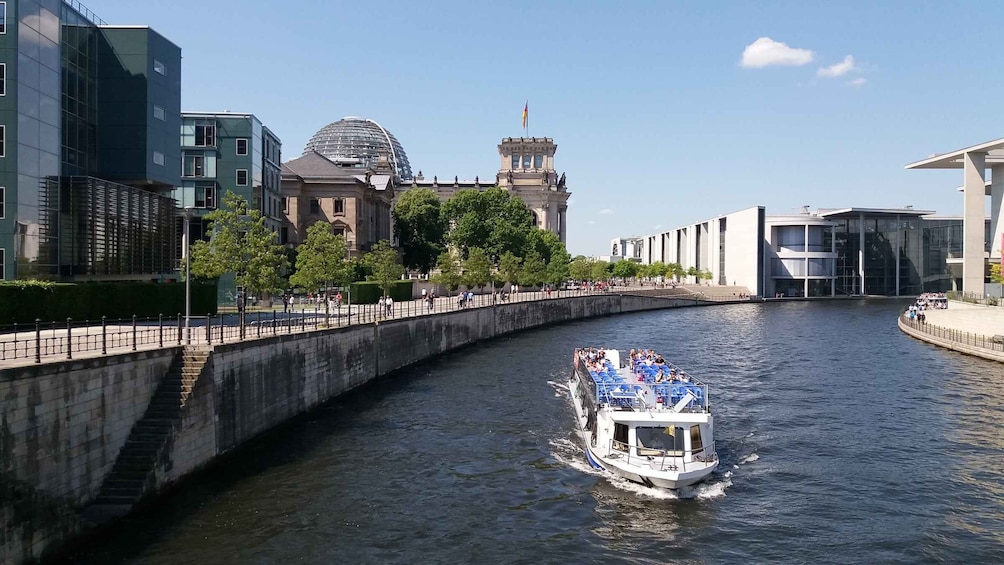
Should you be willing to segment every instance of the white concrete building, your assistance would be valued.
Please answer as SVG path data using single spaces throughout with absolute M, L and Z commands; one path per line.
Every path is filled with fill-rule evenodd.
M 963 232 L 962 291 L 983 294 L 986 290 L 987 259 L 993 262 L 1001 262 L 1002 235 L 1004 228 L 1000 223 L 1001 212 L 1004 207 L 1004 138 L 934 156 L 906 165 L 906 169 L 963 169 Z M 986 199 L 990 195 L 990 242 L 986 241 L 985 221 Z M 991 170 L 991 180 L 986 180 L 986 169 Z
M 642 254 L 644 247 L 644 238 L 636 237 L 628 238 L 616 238 L 611 241 L 611 254 L 607 262 L 614 262 L 622 260 L 629 260 L 638 263 L 642 263 Z

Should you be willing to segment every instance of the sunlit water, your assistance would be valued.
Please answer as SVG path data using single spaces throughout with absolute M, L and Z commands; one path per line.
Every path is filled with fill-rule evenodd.
M 934 348 L 901 334 L 894 324 L 901 301 L 841 302 L 720 306 L 619 316 L 552 327 L 476 345 L 398 374 L 322 408 L 264 437 L 171 494 L 165 501 L 124 524 L 72 560 L 85 563 L 728 563 L 1004 563 L 1004 366 Z M 573 438 L 571 410 L 565 388 L 574 346 L 651 347 L 710 384 L 721 465 L 710 481 L 682 492 L 659 491 L 608 477 L 589 468 Z

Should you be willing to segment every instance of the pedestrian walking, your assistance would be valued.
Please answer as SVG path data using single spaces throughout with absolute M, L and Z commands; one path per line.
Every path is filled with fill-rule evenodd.
M 391 296 L 386 296 L 385 302 L 386 314 L 391 317 L 393 316 L 393 304 L 394 302 Z

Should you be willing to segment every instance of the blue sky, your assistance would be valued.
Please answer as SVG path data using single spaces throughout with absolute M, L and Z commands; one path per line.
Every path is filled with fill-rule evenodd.
M 566 173 L 572 193 L 567 244 L 572 254 L 605 254 L 610 238 L 651 233 L 755 205 L 766 205 L 768 213 L 789 213 L 801 207 L 915 207 L 955 215 L 961 213 L 961 171 L 905 171 L 905 163 L 1004 136 L 1000 121 L 1004 51 L 998 47 L 1004 3 L 870 2 L 617 2 L 382 2 L 219 0 L 205 1 L 88 0 L 83 2 L 109 24 L 147 24 L 183 48 L 183 110 L 237 110 L 257 114 L 283 141 L 284 161 L 298 156 L 313 132 L 347 114 L 375 119 L 399 138 L 415 171 L 444 178 L 492 178 L 499 165 L 496 147 L 501 137 L 521 135 L 520 114 L 529 99 L 529 134 L 556 139 L 556 170 Z

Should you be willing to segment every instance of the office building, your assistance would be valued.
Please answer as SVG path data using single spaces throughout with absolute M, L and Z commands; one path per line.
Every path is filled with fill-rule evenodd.
M 173 188 L 178 183 L 181 49 L 146 26 L 109 26 L 75 1 L 34 0 L 19 2 L 0 2 L 0 163 L 0 279 L 39 278 L 66 280 L 119 279 L 155 280 L 174 275 L 176 269 Z

